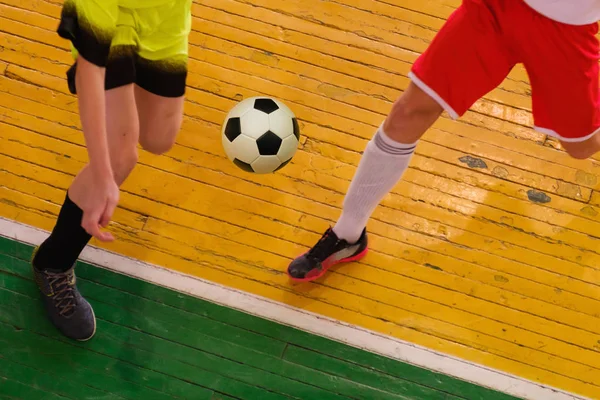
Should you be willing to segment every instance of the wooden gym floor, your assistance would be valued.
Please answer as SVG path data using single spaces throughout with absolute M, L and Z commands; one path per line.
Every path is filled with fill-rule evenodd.
M 399 362 L 189 296 L 83 263 L 78 264 L 78 286 L 86 294 L 98 315 L 98 330 L 94 339 L 84 343 L 73 342 L 61 336 L 41 314 L 39 294 L 31 275 L 29 263 L 33 247 L 0 237 L 0 399 L 27 400 L 92 399 L 169 400 L 178 399 L 201 400 L 278 400 L 301 399 L 336 400 L 349 399 L 404 400 L 516 400 L 516 398 L 436 373 Z
M 121 205 L 110 228 L 119 240 L 103 248 L 277 301 L 587 397 L 600 398 L 600 196 L 598 192 L 600 163 L 570 159 L 553 140 L 532 130 L 528 79 L 522 68 L 515 69 L 501 86 L 482 99 L 459 122 L 443 117 L 424 138 L 404 179 L 377 209 L 370 224 L 372 252 L 360 263 L 342 266 L 314 284 L 291 284 L 284 272 L 290 260 L 311 246 L 338 216 L 343 197 L 365 145 L 407 83 L 408 68 L 460 1 L 456 0 L 404 1 L 314 0 L 196 0 L 194 7 L 189 84 L 183 129 L 174 150 L 160 157 L 141 152 L 139 165 L 122 189 Z M 0 0 L 0 216 L 50 231 L 69 183 L 87 160 L 74 97 L 67 92 L 65 73 L 71 61 L 67 42 L 55 35 L 60 0 Z M 255 95 L 277 96 L 291 107 L 301 122 L 302 145 L 293 162 L 276 174 L 258 177 L 242 172 L 225 158 L 220 143 L 220 126 L 228 110 L 240 99 Z

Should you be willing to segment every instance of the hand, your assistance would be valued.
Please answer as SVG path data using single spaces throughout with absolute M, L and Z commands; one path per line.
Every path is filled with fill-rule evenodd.
M 111 219 L 119 200 L 119 189 L 113 178 L 112 173 L 102 173 L 94 169 L 88 163 L 80 172 L 76 177 L 69 189 L 69 196 L 73 202 L 79 206 L 83 211 L 83 216 L 81 226 L 85 229 L 87 233 L 95 237 L 101 241 L 108 242 L 113 241 L 114 237 L 111 233 L 100 230 L 107 227 Z

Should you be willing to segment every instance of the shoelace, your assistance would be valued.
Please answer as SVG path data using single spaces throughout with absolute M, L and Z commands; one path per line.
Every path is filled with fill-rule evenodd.
M 61 316 L 67 317 L 73 314 L 75 310 L 75 302 L 74 289 L 70 284 L 71 277 L 69 274 L 48 272 L 46 271 L 45 273 L 49 281 L 49 284 L 54 293 L 54 300 Z
M 329 256 L 332 247 L 335 248 L 340 241 L 335 237 L 329 229 L 321 238 L 314 247 L 309 250 L 307 257 L 309 257 L 316 261 L 321 262 Z

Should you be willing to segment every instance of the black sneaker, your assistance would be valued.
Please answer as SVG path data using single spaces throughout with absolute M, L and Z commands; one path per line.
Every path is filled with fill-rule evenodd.
M 67 271 L 56 271 L 48 270 L 40 271 L 32 266 L 34 277 L 37 284 L 42 294 L 42 298 L 48 316 L 53 325 L 69 338 L 81 341 L 86 341 L 90 339 L 94 336 L 96 329 L 96 322 L 94 313 L 92 307 L 81 295 L 76 286 L 76 279 L 74 271 L 74 267 Z
M 287 270 L 288 274 L 292 280 L 305 282 L 315 280 L 323 276 L 330 267 L 339 263 L 356 261 L 364 257 L 368 251 L 368 243 L 366 229 L 363 231 L 361 236 L 357 242 L 352 245 L 345 240 L 340 240 L 330 227 L 315 246 L 306 253 L 292 261 Z

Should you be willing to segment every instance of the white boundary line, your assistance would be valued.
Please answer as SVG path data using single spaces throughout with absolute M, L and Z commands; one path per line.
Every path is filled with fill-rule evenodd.
M 300 309 L 259 296 L 224 286 L 208 281 L 94 247 L 88 246 L 81 255 L 81 260 L 124 274 L 219 304 L 321 336 L 394 359 L 441 373 L 518 397 L 530 400 L 591 400 L 586 398 L 543 385 L 512 375 L 441 353 L 401 340 Z M 35 246 L 41 244 L 49 233 L 42 230 L 0 217 L 0 235 Z

